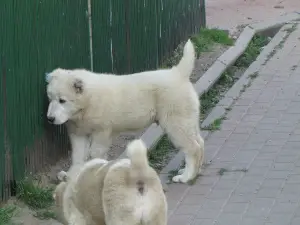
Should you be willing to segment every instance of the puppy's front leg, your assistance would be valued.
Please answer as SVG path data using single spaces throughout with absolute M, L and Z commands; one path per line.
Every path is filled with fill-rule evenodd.
M 71 167 L 68 172 L 68 177 L 72 177 L 76 174 L 77 174 L 81 166 L 84 164 L 87 152 L 88 137 L 86 136 L 80 136 L 72 133 L 69 135 L 70 139 L 72 148 L 72 158 Z M 64 180 L 66 179 L 66 175 L 64 171 L 62 171 L 58 173 L 58 179 L 60 180 Z
M 97 158 L 106 159 L 107 159 L 107 153 L 112 143 L 112 138 L 111 131 L 110 131 L 106 130 L 108 131 L 96 132 L 91 135 L 92 141 L 90 149 L 91 159 Z

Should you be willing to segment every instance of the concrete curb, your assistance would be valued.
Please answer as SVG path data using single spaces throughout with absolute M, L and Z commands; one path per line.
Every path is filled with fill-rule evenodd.
M 217 119 L 225 115 L 226 113 L 226 109 L 230 107 L 239 96 L 244 87 L 250 84 L 251 80 L 251 75 L 252 75 L 258 72 L 268 59 L 269 56 L 274 50 L 288 34 L 288 32 L 286 29 L 292 28 L 292 24 L 284 25 L 263 50 L 257 58 L 248 68 L 234 85 L 230 89 L 223 98 L 211 112 L 201 124 L 201 128 L 207 127 L 211 124 Z
M 245 28 L 237 40 L 236 39 L 235 45 L 230 48 L 219 57 L 215 62 L 206 72 L 195 84 L 194 86 L 199 96 L 208 91 L 218 80 L 225 70 L 229 68 L 245 51 L 249 43 L 255 34 L 263 32 L 270 29 L 279 28 L 285 24 L 291 21 L 300 20 L 300 16 L 297 12 L 288 14 L 282 16 L 277 19 L 270 21 L 254 24 Z M 142 134 L 140 138 L 144 141 L 149 151 L 155 146 L 162 137 L 164 133 L 160 126 L 153 124 Z M 170 170 L 178 169 L 181 163 L 184 158 L 184 154 L 180 151 L 169 163 L 160 173 L 160 177 L 163 183 L 168 180 L 167 175 Z M 202 136 L 205 140 L 208 136 L 210 132 L 202 131 Z M 123 152 L 119 158 L 126 158 L 125 152 Z M 215 118 L 209 115 L 208 115 L 208 117 Z

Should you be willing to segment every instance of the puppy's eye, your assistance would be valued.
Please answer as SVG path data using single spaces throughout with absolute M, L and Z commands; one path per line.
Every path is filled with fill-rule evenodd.
M 66 102 L 66 100 L 60 98 L 59 100 L 60 101 L 58 102 L 62 104 Z

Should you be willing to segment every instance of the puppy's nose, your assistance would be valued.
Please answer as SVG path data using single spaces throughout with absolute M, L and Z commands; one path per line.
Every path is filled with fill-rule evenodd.
M 55 118 L 56 117 L 47 117 L 48 121 L 48 122 L 52 124 L 54 122 Z

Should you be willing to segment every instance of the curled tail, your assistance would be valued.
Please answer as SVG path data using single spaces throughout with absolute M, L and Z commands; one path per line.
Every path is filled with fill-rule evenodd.
M 127 149 L 127 155 L 129 158 L 131 162 L 130 173 L 131 182 L 135 184 L 137 187 L 138 191 L 142 194 L 144 190 L 144 187 L 148 180 L 149 176 L 151 172 L 151 168 L 149 165 L 147 155 L 147 149 L 145 145 L 141 139 L 137 139 L 139 140 L 135 140 L 128 144 Z
M 190 39 L 186 42 L 186 43 L 184 47 L 183 54 L 183 56 L 180 61 L 178 65 L 176 66 L 179 71 L 179 72 L 183 78 L 185 78 L 189 79 L 190 75 L 191 75 L 194 68 L 195 58 L 195 52 L 194 47 Z

